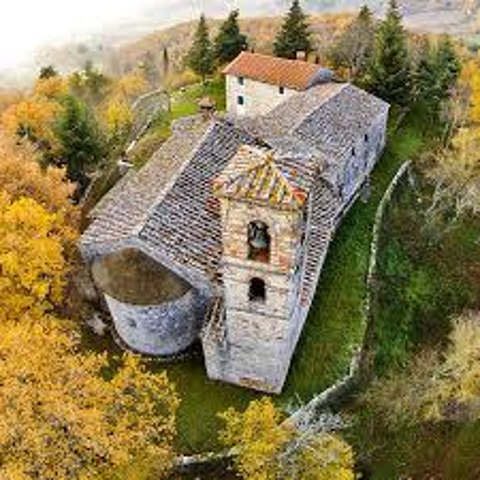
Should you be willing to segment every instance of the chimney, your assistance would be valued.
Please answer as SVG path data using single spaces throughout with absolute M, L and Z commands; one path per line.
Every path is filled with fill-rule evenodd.
M 214 101 L 214 100 L 209 97 L 203 97 L 199 102 L 199 110 L 204 120 L 204 121 L 208 121 L 212 119 L 214 116 L 216 109 L 216 105 Z
M 307 56 L 305 51 L 300 51 L 296 52 L 296 59 L 301 61 L 305 61 L 307 60 Z

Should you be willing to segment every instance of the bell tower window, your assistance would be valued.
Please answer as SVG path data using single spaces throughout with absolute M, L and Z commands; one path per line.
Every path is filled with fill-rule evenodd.
M 265 302 L 266 298 L 266 286 L 264 280 L 258 278 L 254 278 L 250 281 L 249 294 L 249 302 Z
M 248 259 L 264 263 L 268 263 L 270 260 L 270 256 L 271 238 L 268 230 L 268 226 L 262 221 L 254 221 L 249 224 L 248 231 Z

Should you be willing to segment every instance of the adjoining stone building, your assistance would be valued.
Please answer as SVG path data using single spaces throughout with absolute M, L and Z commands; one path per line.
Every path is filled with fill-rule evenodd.
M 225 117 L 196 116 L 176 121 L 170 138 L 139 173 L 129 173 L 102 201 L 96 210 L 94 220 L 82 237 L 81 248 L 85 260 L 92 265 L 97 284 L 104 294 L 119 335 L 128 346 L 142 353 L 168 355 L 180 352 L 198 338 L 202 342 L 208 375 L 212 378 L 268 392 L 280 392 L 287 376 L 290 363 L 313 299 L 329 244 L 338 224 L 368 178 L 384 148 L 389 107 L 386 103 L 349 84 L 338 83 L 315 65 L 315 82 L 267 108 L 262 115 L 239 115 L 231 104 L 235 96 L 227 98 L 229 115 Z M 243 68 L 227 69 L 233 83 L 236 74 L 260 78 L 263 55 L 241 54 Z M 288 84 L 286 80 L 306 62 L 268 59 L 278 73 L 277 87 Z M 124 272 L 125 282 L 113 282 L 115 266 Z M 262 89 L 252 89 L 251 102 L 262 102 Z M 151 290 L 140 279 L 143 273 L 157 285 Z M 138 284 L 145 295 L 132 296 L 132 284 Z M 130 261 L 141 261 L 142 267 L 132 267 L 128 267 Z

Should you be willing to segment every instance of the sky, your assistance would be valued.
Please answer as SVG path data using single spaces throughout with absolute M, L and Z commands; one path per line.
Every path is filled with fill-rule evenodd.
M 52 41 L 68 38 L 72 35 L 98 31 L 108 23 L 117 23 L 126 20 L 132 15 L 155 4 L 160 6 L 163 0 L 7 0 L 3 0 L 0 15 L 0 69 L 12 68 L 28 60 L 37 48 Z

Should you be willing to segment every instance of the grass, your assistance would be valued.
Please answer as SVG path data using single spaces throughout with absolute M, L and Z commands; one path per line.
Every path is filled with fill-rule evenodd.
M 170 135 L 172 122 L 181 118 L 198 114 L 199 110 L 198 104 L 201 99 L 208 96 L 214 101 L 218 111 L 224 111 L 226 106 L 224 78 L 215 78 L 204 83 L 196 83 L 179 89 L 171 93 L 171 102 L 170 111 L 159 114 L 143 137 L 131 153 L 130 156 L 137 169 L 143 166 Z

